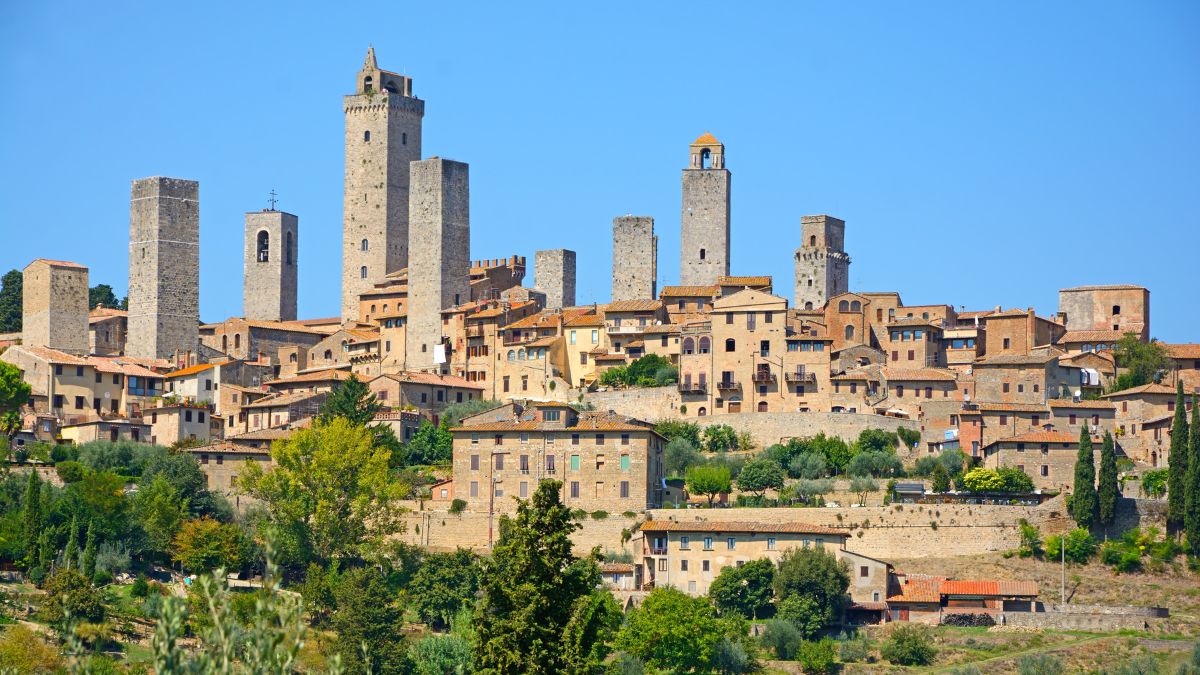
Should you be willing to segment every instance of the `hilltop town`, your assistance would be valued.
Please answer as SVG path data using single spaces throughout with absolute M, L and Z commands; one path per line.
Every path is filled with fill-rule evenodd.
M 790 551 L 818 548 L 842 563 L 850 578 L 838 625 L 930 624 L 1023 626 L 1029 629 L 1152 631 L 1165 612 L 1142 601 L 1071 604 L 1029 567 L 1008 576 L 945 573 L 948 559 L 981 560 L 1027 548 L 1036 559 L 1044 537 L 1059 536 L 1090 526 L 1097 541 L 1137 529 L 1158 546 L 1185 528 L 1171 510 L 1168 469 L 1180 463 L 1177 426 L 1200 391 L 1200 344 L 1167 344 L 1152 339 L 1150 289 L 1122 283 L 1060 289 L 1056 314 L 1041 316 L 1031 308 L 961 307 L 948 284 L 943 304 L 906 305 L 899 289 L 855 289 L 844 221 L 830 214 L 798 215 L 793 280 L 731 274 L 732 174 L 720 139 L 704 131 L 681 153 L 680 251 L 659 251 L 655 216 L 622 214 L 612 220 L 612 292 L 609 300 L 576 297 L 576 250 L 536 250 L 530 283 L 527 257 L 504 251 L 471 252 L 469 164 L 432 155 L 421 145 L 424 108 L 412 78 L 382 69 L 370 48 L 345 101 L 345 173 L 340 315 L 302 318 L 297 312 L 301 215 L 270 209 L 245 213 L 243 314 L 215 323 L 200 322 L 200 184 L 190 179 L 155 176 L 131 182 L 128 305 L 93 303 L 87 261 L 33 260 L 21 272 L 21 331 L 0 336 L 0 361 L 15 366 L 30 389 L 7 431 L 12 462 L 58 485 L 70 484 L 45 449 L 104 443 L 169 447 L 195 461 L 210 493 L 227 501 L 236 517 L 275 505 L 262 477 L 280 467 L 279 449 L 307 434 L 325 434 L 347 399 L 369 414 L 358 425 L 384 436 L 408 492 L 354 516 L 380 522 L 398 506 L 384 539 L 434 553 L 464 549 L 486 556 L 503 543 L 502 528 L 546 484 L 578 525 L 571 534 L 578 555 L 601 550 L 602 584 L 631 612 L 661 587 L 699 598 L 720 591 L 719 579 L 758 559 L 779 563 Z M 1119 493 L 1092 518 L 1070 502 L 1088 446 L 1102 496 L 1109 466 Z M 658 288 L 660 253 L 679 264 L 679 285 Z M 1175 497 L 1194 488 L 1172 483 Z

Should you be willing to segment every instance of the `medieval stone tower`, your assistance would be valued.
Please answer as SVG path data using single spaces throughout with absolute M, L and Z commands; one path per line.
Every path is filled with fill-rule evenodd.
M 657 297 L 656 270 L 657 248 L 657 237 L 654 233 L 654 221 L 653 217 L 629 215 L 615 218 L 613 222 L 613 256 L 612 301 L 644 299 L 653 299 Z
M 576 252 L 566 249 L 553 249 L 535 251 L 535 289 L 546 294 L 546 308 L 558 308 L 574 306 L 576 299 Z
M 827 215 L 802 216 L 802 245 L 795 253 L 795 284 L 794 307 L 802 309 L 819 309 L 830 298 L 848 291 L 848 271 L 852 259 L 844 251 L 845 222 Z
M 275 210 L 258 211 L 245 214 L 244 267 L 244 294 L 243 313 L 246 320 L 277 321 L 291 321 L 297 318 L 298 234 L 298 219 L 295 215 Z
M 690 165 L 682 171 L 682 222 L 680 284 L 685 286 L 716 285 L 719 276 L 728 275 L 730 270 L 730 190 L 731 174 L 725 167 L 723 146 L 711 133 L 705 133 L 690 145 Z
M 412 78 L 378 69 L 374 50 L 369 48 L 362 68 L 358 74 L 355 94 L 344 97 L 345 127 L 345 161 L 342 296 L 342 316 L 344 320 L 358 318 L 358 296 L 386 275 L 409 265 L 408 244 L 410 163 L 421 158 L 421 133 L 425 102 L 412 96 Z
M 89 304 L 88 267 L 76 263 L 43 259 L 36 259 L 23 270 L 22 293 L 22 344 L 29 346 L 42 346 L 77 355 L 85 355 L 89 352 L 88 322 Z
M 199 223 L 198 182 L 164 177 L 153 177 L 133 181 L 131 201 L 128 335 L 126 347 L 126 355 L 147 358 L 180 358 L 198 349 L 199 305 Z
M 441 310 L 469 301 L 470 243 L 469 198 L 469 170 L 467 164 L 435 157 L 411 163 L 412 193 L 409 218 L 409 252 L 407 327 L 405 346 L 407 367 L 412 370 L 448 372 L 449 355 L 444 352 Z

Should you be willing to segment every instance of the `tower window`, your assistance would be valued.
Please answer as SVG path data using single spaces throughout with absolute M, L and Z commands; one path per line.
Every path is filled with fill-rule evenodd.
M 259 232 L 257 236 L 257 258 L 258 262 L 269 262 L 269 233 L 265 230 Z
M 815 247 L 816 245 L 816 236 L 814 235 L 810 235 L 809 244 L 810 247 Z
M 363 132 L 363 138 L 364 142 L 369 142 L 371 139 L 371 134 L 369 130 L 367 130 Z
M 406 132 L 402 132 L 402 145 L 407 145 L 407 136 Z
M 369 93 L 373 91 L 373 76 L 366 76 L 363 81 L 364 88 L 364 92 Z
M 287 231 L 285 239 L 286 241 L 285 252 L 286 264 L 290 267 L 293 263 L 293 234 Z
M 846 325 L 844 333 L 846 339 L 853 339 L 855 332 L 853 325 Z
M 706 169 L 711 168 L 711 154 L 710 150 L 706 148 L 700 152 L 701 162 L 701 168 Z
M 369 251 L 369 243 L 368 239 L 363 238 L 361 241 L 360 247 L 362 252 Z
M 363 279 L 367 279 L 368 275 L 368 269 L 366 266 L 362 266 L 361 268 L 360 266 L 360 278 Z
M 702 247 L 699 252 L 699 256 L 700 260 L 705 260 L 706 258 L 706 250 Z
M 1121 313 L 1121 309 L 1120 305 L 1113 305 L 1112 308 L 1112 315 L 1115 316 L 1119 315 Z

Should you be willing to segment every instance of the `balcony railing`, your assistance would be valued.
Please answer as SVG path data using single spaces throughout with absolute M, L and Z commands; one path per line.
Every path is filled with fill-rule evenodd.
M 484 337 L 484 330 L 483 326 L 468 326 L 465 331 L 467 337 Z
M 752 378 L 753 382 L 762 384 L 776 382 L 777 377 L 773 372 L 758 371 L 753 373 Z
M 649 549 L 651 555 L 667 555 L 667 547 L 659 547 L 651 545 Z
M 698 383 L 688 382 L 682 382 L 678 384 L 678 391 L 682 393 L 697 394 L 703 394 L 707 392 L 707 384 L 703 382 Z
M 629 324 L 615 325 L 611 324 L 606 327 L 606 332 L 611 335 L 619 335 L 639 333 L 644 332 L 648 326 L 646 326 L 635 324 Z
M 811 383 L 816 383 L 816 374 L 813 372 L 798 371 L 785 373 L 785 378 L 788 382 Z
M 733 390 L 740 389 L 741 386 L 739 382 L 731 380 L 723 380 L 718 382 L 717 387 L 720 390 Z

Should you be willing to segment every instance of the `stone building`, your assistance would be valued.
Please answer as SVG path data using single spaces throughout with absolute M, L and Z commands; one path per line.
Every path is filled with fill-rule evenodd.
M 22 344 L 47 347 L 76 355 L 89 354 L 89 301 L 88 268 L 77 263 L 43 259 L 36 259 L 24 268 L 22 292 Z
M 545 307 L 550 308 L 572 307 L 576 301 L 576 252 L 568 249 L 552 249 L 550 250 L 538 250 L 535 254 L 535 268 L 534 287 L 546 295 Z
M 1015 467 L 1024 472 L 1031 478 L 1035 489 L 1072 491 L 1074 481 L 1074 467 L 1079 449 L 1079 435 L 1050 430 L 1035 430 L 996 441 L 984 447 L 984 459 L 983 464 L 986 468 Z M 1093 437 L 1093 462 L 1098 466 L 1102 438 Z
M 412 162 L 412 188 L 409 221 L 409 250 L 412 254 L 409 266 L 406 348 L 406 365 L 409 370 L 435 370 L 448 372 L 446 347 L 443 341 L 442 310 L 469 300 L 468 279 L 470 260 L 469 172 L 467 164 L 435 157 L 427 160 Z
M 395 409 L 414 410 L 430 419 L 437 425 L 441 413 L 447 406 L 483 398 L 483 386 L 470 382 L 459 376 L 419 372 L 401 372 L 381 375 L 370 380 L 368 384 L 370 390 L 385 407 Z
M 802 245 L 795 253 L 795 283 L 794 306 L 803 309 L 819 309 L 830 299 L 848 291 L 848 276 L 851 259 L 844 250 L 845 222 L 827 215 L 802 216 Z
M 1059 291 L 1059 320 L 1071 331 L 1115 331 L 1121 334 L 1132 332 L 1145 342 L 1150 337 L 1150 294 L 1148 289 L 1134 285 L 1099 285 L 1063 289 Z
M 128 311 L 99 306 L 90 311 L 88 319 L 89 341 L 89 353 L 102 356 L 116 356 L 124 353 L 128 330 Z
M 356 93 L 344 97 L 345 129 L 345 162 L 342 285 L 342 319 L 351 320 L 358 317 L 359 296 L 387 274 L 408 266 L 410 163 L 421 159 L 422 122 L 425 102 L 414 97 L 412 78 L 379 69 L 374 51 L 371 47 L 356 78 Z
M 294 321 L 297 317 L 298 233 L 298 218 L 293 214 L 272 210 L 245 213 L 244 270 L 244 318 L 251 320 L 274 321 Z
M 654 221 L 653 217 L 626 215 L 613 219 L 613 252 L 612 301 L 648 299 L 657 297 L 657 237 L 654 233 Z
M 133 357 L 179 359 L 198 349 L 199 301 L 199 184 L 195 181 L 162 177 L 133 180 L 131 202 L 128 330 L 126 354 Z
M 207 442 L 210 438 L 210 414 L 208 408 L 191 405 L 174 404 L 176 405 L 163 405 L 142 411 L 142 422 L 150 424 L 150 443 L 166 446 L 185 440 L 197 440 Z
M 724 147 L 712 134 L 706 132 L 691 144 L 689 166 L 682 171 L 682 216 L 680 285 L 699 286 L 715 284 L 719 276 L 730 274 L 730 195 L 731 173 L 725 168 Z

